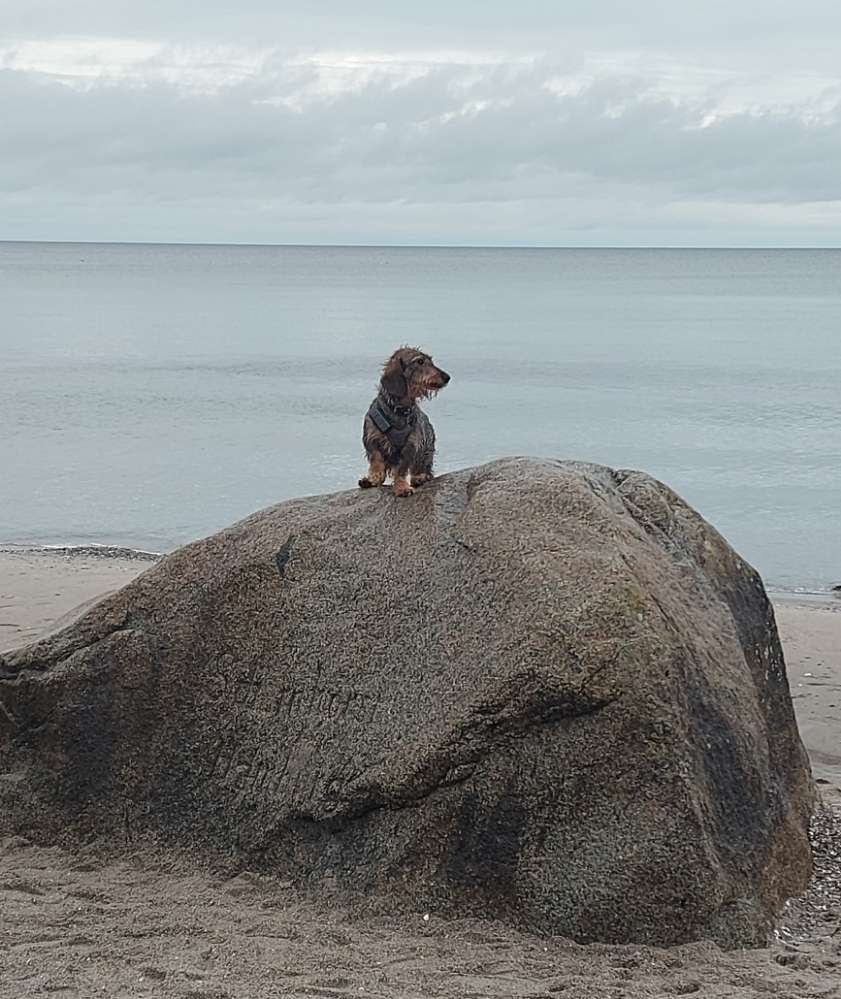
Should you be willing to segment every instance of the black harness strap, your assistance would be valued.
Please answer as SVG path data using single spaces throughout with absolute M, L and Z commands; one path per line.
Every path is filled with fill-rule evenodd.
M 382 433 L 387 435 L 392 425 L 386 416 L 375 402 L 369 409 L 369 414 L 373 422 Z
M 385 435 L 395 450 L 400 450 L 405 444 L 416 422 L 416 407 L 389 407 L 378 397 L 369 408 L 368 414 L 377 428 Z

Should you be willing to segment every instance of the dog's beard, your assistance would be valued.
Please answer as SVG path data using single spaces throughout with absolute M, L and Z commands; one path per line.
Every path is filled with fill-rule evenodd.
M 443 387 L 442 385 L 426 384 L 422 384 L 419 388 L 416 398 L 419 399 L 427 399 L 435 397 Z

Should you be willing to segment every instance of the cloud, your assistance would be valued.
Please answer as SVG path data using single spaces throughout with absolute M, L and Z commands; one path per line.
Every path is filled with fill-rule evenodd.
M 452 20 L 467 26 L 471 4 L 460 5 L 453 19 L 436 18 L 433 3 L 409 48 L 338 46 L 338 33 L 349 17 L 294 19 L 268 5 L 248 3 L 244 21 L 264 19 L 264 45 L 251 44 L 243 31 L 221 40 L 228 5 L 203 3 L 201 23 L 174 20 L 165 43 L 149 32 L 166 24 L 162 4 L 135 5 L 135 37 L 108 36 L 114 11 L 104 4 L 82 3 L 81 21 L 101 31 L 83 40 L 69 37 L 58 6 L 28 3 L 17 10 L 17 39 L 0 43 L 0 114 L 4 124 L 0 160 L 0 237 L 252 241 L 592 243 L 838 243 L 841 200 L 841 79 L 798 65 L 772 76 L 739 67 L 678 59 L 675 39 L 690 49 L 687 25 L 697 21 L 691 11 L 671 34 L 673 52 L 577 49 L 569 40 L 593 30 L 592 6 L 565 4 L 566 36 L 552 39 L 552 52 L 538 51 L 539 28 L 558 23 L 554 5 L 536 3 L 505 39 L 502 9 L 490 4 L 470 46 L 452 29 Z M 362 3 L 348 37 L 382 38 L 397 30 L 392 4 Z M 603 35 L 626 47 L 638 40 L 630 6 L 616 2 Z M 643 20 L 673 22 L 675 6 L 647 4 Z M 316 22 L 326 27 L 319 48 L 299 44 Z M 285 46 L 270 44 L 284 23 L 293 27 Z M 771 3 L 763 29 L 773 34 L 779 5 Z M 176 38 L 202 29 L 207 38 Z M 823 19 L 833 16 L 830 7 L 817 4 Z M 27 24 L 42 36 L 25 39 Z M 401 24 L 404 47 L 412 26 Z

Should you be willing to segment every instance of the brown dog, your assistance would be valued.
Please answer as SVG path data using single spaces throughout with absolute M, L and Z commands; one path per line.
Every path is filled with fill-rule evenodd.
M 363 442 L 369 463 L 367 476 L 359 480 L 359 487 L 366 488 L 382 485 L 389 474 L 393 476 L 393 491 L 396 496 L 412 495 L 413 485 L 420 485 L 432 479 L 435 447 L 435 434 L 429 419 L 417 404 L 418 400 L 435 394 L 450 382 L 450 376 L 435 365 L 430 357 L 419 349 L 404 347 L 394 352 L 384 366 L 378 394 L 365 416 L 363 428 Z

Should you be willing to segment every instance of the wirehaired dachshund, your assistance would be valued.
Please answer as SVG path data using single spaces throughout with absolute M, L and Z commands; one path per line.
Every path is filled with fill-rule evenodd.
M 414 487 L 432 480 L 435 445 L 435 433 L 428 418 L 418 405 L 418 400 L 432 396 L 449 383 L 450 376 L 434 364 L 430 356 L 419 349 L 404 347 L 395 351 L 384 366 L 378 394 L 367 411 L 363 426 L 363 443 L 369 462 L 367 475 L 358 481 L 361 488 L 381 486 L 389 474 L 393 477 L 393 493 L 399 497 L 411 496 Z

